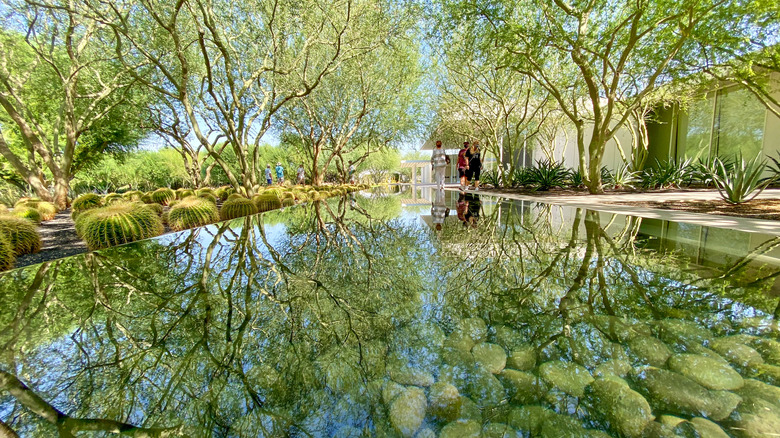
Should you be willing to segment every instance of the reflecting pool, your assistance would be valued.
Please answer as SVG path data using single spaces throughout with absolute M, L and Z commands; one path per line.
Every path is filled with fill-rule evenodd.
M 780 433 L 780 285 L 780 238 L 550 205 L 428 190 L 366 193 L 259 215 L 11 271 L 0 278 L 0 436 L 106 436 L 120 431 L 131 436 L 255 437 L 259 436 L 574 437 L 765 437 Z

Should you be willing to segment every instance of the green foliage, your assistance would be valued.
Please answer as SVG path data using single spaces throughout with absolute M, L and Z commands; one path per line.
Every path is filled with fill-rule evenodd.
M 30 221 L 20 217 L 8 215 L 2 215 L 0 218 L 0 235 L 8 241 L 12 247 L 15 255 L 31 254 L 39 251 L 41 247 L 41 239 L 34 224 Z
M 234 197 L 234 198 L 226 200 L 223 204 L 220 210 L 220 219 L 225 220 L 256 214 L 258 210 L 257 206 L 249 199 L 242 197 Z
M 737 158 L 731 170 L 718 158 L 714 158 L 714 168 L 711 174 L 711 177 L 718 190 L 721 197 L 727 202 L 733 204 L 738 204 L 750 201 L 760 194 L 768 185 L 775 181 L 776 177 L 766 179 L 762 179 L 762 175 L 767 166 L 767 162 L 759 156 L 756 157 L 746 162 L 741 156 Z
M 634 188 L 634 184 L 638 182 L 640 173 L 641 172 L 629 170 L 628 166 L 624 165 L 616 169 L 614 173 L 610 174 L 610 181 L 614 188 Z M 602 177 L 602 179 L 606 184 L 606 179 Z
M 164 205 L 168 205 L 168 203 L 176 198 L 175 194 L 173 190 L 169 188 L 160 188 L 151 193 L 151 197 L 152 201 L 156 203 Z
M 543 160 L 537 160 L 536 165 L 530 171 L 530 181 L 541 191 L 545 191 L 555 187 L 561 187 L 565 186 L 570 176 L 570 171 L 565 167 L 563 163 L 558 163 L 548 159 Z
M 580 188 L 584 187 L 584 178 L 582 172 L 578 169 L 571 171 L 570 179 L 570 183 L 572 187 L 576 188 Z
M 172 230 L 177 231 L 209 224 L 219 221 L 220 215 L 215 203 L 200 197 L 189 197 L 179 202 L 168 211 L 167 222 Z
M 489 184 L 495 187 L 499 187 L 501 184 L 499 171 L 495 170 L 488 170 L 481 173 L 481 182 L 484 184 Z
M 161 219 L 152 210 L 137 203 L 118 203 L 111 205 L 90 210 L 76 218 L 76 229 L 91 250 L 100 249 L 148 238 L 158 236 L 164 231 Z
M 22 206 L 14 207 L 12 214 L 18 217 L 26 219 L 36 224 L 40 224 L 42 220 L 41 214 L 34 208 Z
M 13 245 L 10 242 L 4 235 L 0 234 L 0 271 L 4 271 L 13 268 L 16 258 Z
M 688 159 L 683 162 L 678 164 L 674 160 L 662 161 L 656 160 L 655 166 L 645 169 L 640 178 L 642 186 L 649 188 L 658 188 L 662 189 L 672 187 L 679 187 L 686 182 L 689 182 L 692 176 L 692 168 L 691 164 L 692 160 Z

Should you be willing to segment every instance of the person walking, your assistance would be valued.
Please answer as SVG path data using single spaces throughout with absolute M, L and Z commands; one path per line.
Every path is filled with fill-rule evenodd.
M 458 166 L 458 173 L 460 181 L 460 190 L 465 191 L 468 184 L 466 173 L 469 167 L 469 162 L 465 155 L 469 147 L 469 142 L 465 141 L 463 144 L 463 148 L 459 151 L 457 164 Z
M 301 163 L 297 171 L 297 183 L 300 185 L 305 185 L 305 171 L 303 163 Z
M 447 156 L 445 151 L 442 147 L 442 142 L 439 140 L 436 141 L 436 148 L 432 151 L 431 162 L 434 178 L 434 182 L 440 189 L 444 189 L 444 180 L 446 167 L 450 162 L 450 158 Z
M 276 174 L 277 178 L 277 183 L 281 186 L 284 182 L 284 170 L 281 162 L 278 162 L 275 169 Z
M 271 164 L 267 164 L 267 166 L 265 170 L 265 175 L 267 183 L 268 186 L 272 185 L 272 181 Z
M 479 141 L 475 140 L 468 149 L 465 154 L 465 155 L 468 160 L 468 167 L 466 172 L 467 184 L 473 180 L 474 184 L 474 190 L 479 190 L 481 167 L 482 167 L 481 158 L 481 152 L 479 146 Z

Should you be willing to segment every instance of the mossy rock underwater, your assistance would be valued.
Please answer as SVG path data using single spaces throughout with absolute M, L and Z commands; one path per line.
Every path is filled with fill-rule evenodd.
M 140 208 L 140 204 L 132 203 L 118 203 L 113 205 L 91 210 L 79 216 L 76 222 L 76 230 L 85 241 L 91 250 L 100 249 L 161 235 L 164 230 L 160 217 L 149 208 Z
M 152 201 L 159 204 L 166 205 L 171 201 L 175 199 L 175 193 L 172 189 L 168 188 L 160 188 L 151 193 L 151 197 Z
M 38 252 L 41 247 L 41 239 L 37 232 L 36 227 L 32 222 L 26 219 L 10 215 L 2 215 L 0 218 L 0 236 L 6 239 L 13 249 L 13 251 L 16 256 Z
M 220 217 L 219 212 L 215 204 L 208 200 L 198 197 L 189 197 L 179 202 L 169 210 L 167 217 L 167 223 L 172 230 L 177 231 L 192 228 L 209 224 L 219 221 Z
M 236 197 L 238 198 L 229 199 L 224 202 L 220 210 L 220 216 L 222 220 L 227 220 L 250 215 L 255 214 L 258 212 L 256 205 L 250 200 L 243 197 Z

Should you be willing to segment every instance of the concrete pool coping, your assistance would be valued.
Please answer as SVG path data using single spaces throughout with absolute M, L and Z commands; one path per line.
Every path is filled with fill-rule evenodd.
M 491 189 L 486 191 L 468 192 L 519 200 L 537 202 L 595 210 L 608 213 L 625 215 L 687 223 L 711 227 L 723 228 L 747 232 L 780 235 L 780 221 L 690 212 L 625 205 L 607 204 L 614 202 L 643 202 L 679 200 L 717 200 L 721 198 L 716 190 L 708 191 L 649 193 L 620 193 L 600 195 L 552 196 L 535 196 L 523 195 Z M 768 189 L 759 195 L 757 199 L 780 199 L 780 189 Z M 445 189 L 457 191 L 458 185 L 449 186 Z

